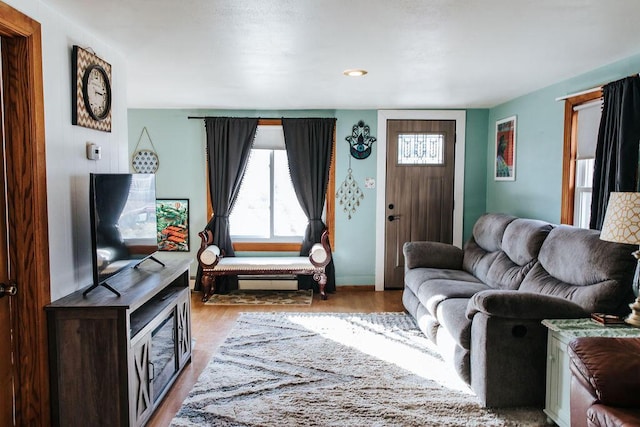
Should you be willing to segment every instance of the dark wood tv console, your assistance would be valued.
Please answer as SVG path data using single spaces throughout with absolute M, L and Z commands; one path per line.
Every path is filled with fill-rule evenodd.
M 186 364 L 191 360 L 191 335 L 189 275 L 189 261 L 164 261 L 165 267 L 147 260 L 137 268 L 130 268 L 109 279 L 109 284 L 120 292 L 119 297 L 103 287 L 98 287 L 85 297 L 81 289 L 46 306 L 48 321 L 52 411 L 52 424 L 56 426 L 84 425 L 101 426 L 137 426 L 144 425 Z

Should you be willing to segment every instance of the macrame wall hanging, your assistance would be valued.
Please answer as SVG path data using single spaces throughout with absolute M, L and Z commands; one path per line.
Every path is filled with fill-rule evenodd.
M 159 159 L 155 148 L 146 127 L 143 128 L 134 151 L 132 159 L 132 164 L 133 170 L 137 173 L 155 173 L 159 167 Z M 141 142 L 145 133 L 152 149 L 140 149 Z
M 346 213 L 349 220 L 351 219 L 364 196 L 356 180 L 354 179 L 351 166 L 351 157 L 361 160 L 366 159 L 371 153 L 371 147 L 376 138 L 371 136 L 369 127 L 361 119 L 357 124 L 353 125 L 351 135 L 345 138 L 350 146 L 349 166 L 347 176 L 336 193 L 336 197 L 343 208 L 343 212 Z

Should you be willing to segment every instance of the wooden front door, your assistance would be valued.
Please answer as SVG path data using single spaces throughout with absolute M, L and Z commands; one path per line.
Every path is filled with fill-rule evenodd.
M 385 261 L 384 284 L 385 289 L 403 288 L 404 262 L 402 247 L 405 242 L 427 240 L 448 243 L 452 243 L 453 235 L 455 124 L 455 120 L 387 120 L 387 150 L 385 204 Z
M 50 425 L 49 388 L 47 360 L 48 353 L 44 306 L 50 302 L 47 201 L 46 196 L 46 171 L 41 36 L 40 24 L 0 1 L 1 96 L 2 101 L 0 162 L 0 282 L 6 284 L 17 283 L 17 295 L 0 297 L 0 406 L 0 426 L 27 425 Z

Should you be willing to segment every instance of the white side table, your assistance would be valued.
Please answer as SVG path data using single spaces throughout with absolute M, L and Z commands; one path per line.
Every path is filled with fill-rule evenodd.
M 571 377 L 567 347 L 570 341 L 578 337 L 597 336 L 624 337 L 640 337 L 640 329 L 625 325 L 619 325 L 603 326 L 588 318 L 581 319 L 543 319 L 542 324 L 548 328 L 547 366 L 546 375 L 546 391 L 544 411 L 548 417 L 561 427 L 570 427 L 570 381 Z

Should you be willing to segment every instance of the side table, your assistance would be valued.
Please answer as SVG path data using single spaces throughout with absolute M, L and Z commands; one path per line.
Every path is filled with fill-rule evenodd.
M 640 329 L 625 325 L 613 325 L 603 326 L 587 317 L 580 319 L 545 319 L 541 323 L 548 328 L 546 387 L 545 404 L 544 413 L 560 427 L 570 427 L 571 423 L 570 416 L 570 383 L 571 377 L 567 347 L 570 341 L 578 337 L 597 336 L 624 337 L 640 337 Z

